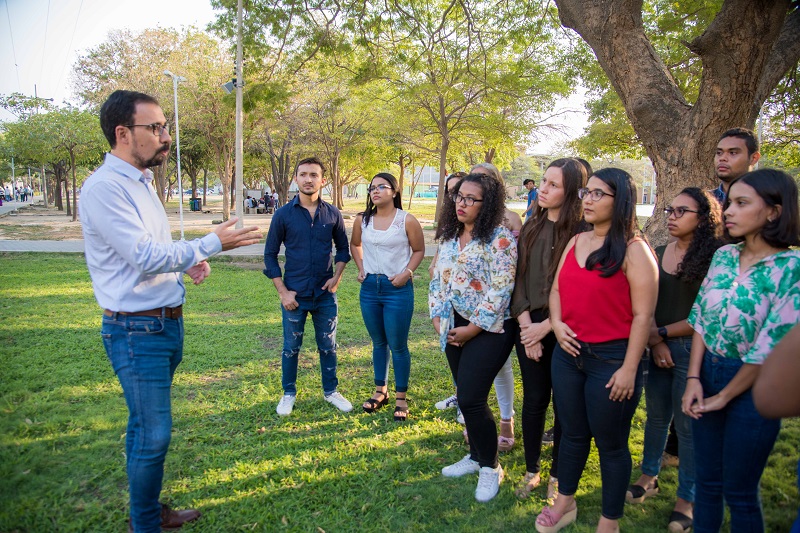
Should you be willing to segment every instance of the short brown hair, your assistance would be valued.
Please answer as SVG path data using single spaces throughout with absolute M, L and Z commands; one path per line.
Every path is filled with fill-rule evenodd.
M 294 175 L 296 177 L 300 166 L 306 164 L 314 164 L 318 165 L 321 169 L 321 174 L 323 178 L 326 172 L 326 168 L 322 161 L 316 156 L 312 156 L 299 160 L 296 166 Z

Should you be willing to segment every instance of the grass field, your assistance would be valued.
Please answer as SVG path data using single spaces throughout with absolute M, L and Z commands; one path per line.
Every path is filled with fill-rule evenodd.
M 452 393 L 449 374 L 426 316 L 426 282 L 418 280 L 411 340 L 410 422 L 395 424 L 390 408 L 366 415 L 358 406 L 373 391 L 370 344 L 360 314 L 355 268 L 349 267 L 340 289 L 339 366 L 340 389 L 357 407 L 352 413 L 342 414 L 322 400 L 318 359 L 308 336 L 302 357 L 296 411 L 288 418 L 278 418 L 274 409 L 281 395 L 280 374 L 281 323 L 277 297 L 258 260 L 212 259 L 213 274 L 201 287 L 187 286 L 185 353 L 173 387 L 174 432 L 166 469 L 163 497 L 178 507 L 199 507 L 204 516 L 184 531 L 263 531 L 342 532 L 361 531 L 446 532 L 533 531 L 534 518 L 544 504 L 544 485 L 525 501 L 516 500 L 512 489 L 525 471 L 519 426 L 516 447 L 499 458 L 508 475 L 497 498 L 484 505 L 473 500 L 476 478 L 445 479 L 439 470 L 468 453 L 453 411 L 435 411 L 434 402 Z M 82 254 L 0 254 L 0 532 L 125 532 L 127 487 L 124 465 L 125 406 L 121 390 L 103 351 L 99 334 L 100 317 Z M 800 422 L 787 421 L 762 482 L 768 532 L 788 531 L 798 507 L 795 470 L 800 440 Z M 676 485 L 676 469 L 666 469 L 661 476 L 662 494 L 639 506 L 627 506 L 622 531 L 664 532 Z M 579 519 L 567 532 L 592 532 L 600 512 L 599 464 L 593 451 L 578 493 Z M 637 412 L 630 443 L 635 463 L 641 459 L 644 407 Z M 550 449 L 545 448 L 544 472 L 549 471 Z M 515 407 L 521 412 L 520 386 Z

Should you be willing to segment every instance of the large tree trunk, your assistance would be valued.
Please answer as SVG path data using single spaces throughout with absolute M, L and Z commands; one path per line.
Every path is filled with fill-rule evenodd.
M 726 0 L 716 17 L 703 34 L 687 45 L 702 60 L 703 72 L 698 98 L 694 105 L 687 103 L 671 75 L 645 35 L 642 19 L 642 0 L 556 0 L 561 21 L 566 26 L 576 30 L 592 49 L 623 103 L 629 120 L 653 163 L 657 176 L 657 200 L 654 212 L 658 213 L 685 186 L 714 187 L 713 152 L 719 137 L 726 129 L 738 126 L 752 128 L 764 101 L 784 74 L 800 57 L 800 9 L 788 16 L 789 0 Z M 654 245 L 664 242 L 667 237 L 665 223 L 653 216 L 644 228 Z
M 206 202 L 207 198 L 208 180 L 207 174 L 208 172 L 206 168 L 203 168 L 203 197 L 202 204 L 204 208 L 208 202 Z
M 70 152 L 71 165 L 72 181 L 72 190 L 73 204 L 74 208 L 72 214 L 72 220 L 73 222 L 77 221 L 77 190 L 76 173 L 76 169 L 75 158 L 74 153 Z
M 449 147 L 449 134 L 446 133 L 446 126 L 445 128 L 445 132 L 442 136 L 441 141 L 439 159 L 439 183 L 435 214 L 435 223 L 438 224 L 443 199 L 447 173 L 446 166 L 447 158 L 447 154 Z
M 66 202 L 66 212 L 67 216 L 72 216 L 72 208 L 70 200 L 69 189 L 68 182 L 65 175 L 63 182 L 63 190 L 65 194 Z

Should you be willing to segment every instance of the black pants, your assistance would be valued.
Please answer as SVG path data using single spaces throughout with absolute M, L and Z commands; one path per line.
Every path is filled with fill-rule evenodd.
M 487 401 L 494 379 L 508 358 L 518 335 L 518 327 L 514 319 L 504 321 L 504 333 L 494 333 L 483 331 L 461 347 L 447 345 L 445 351 L 452 374 L 457 387 L 458 403 L 464 417 L 469 439 L 471 458 L 479 463 L 481 467 L 495 468 L 497 464 L 497 429 L 494 417 Z M 455 327 L 465 326 L 469 323 L 465 318 L 456 313 L 454 319 Z
M 516 336 L 516 351 L 520 367 L 523 387 L 522 431 L 526 465 L 526 472 L 537 473 L 541 470 L 540 461 L 547 409 L 550 403 L 552 386 L 551 365 L 553 351 L 557 342 L 554 333 L 551 332 L 542 339 L 543 350 L 542 356 L 538 362 L 526 356 L 525 349 L 520 340 L 519 335 Z M 550 475 L 557 478 L 557 464 L 561 435 L 561 426 L 556 415 L 555 420 L 552 459 Z M 542 322 L 545 318 L 541 310 L 530 311 L 532 322 Z

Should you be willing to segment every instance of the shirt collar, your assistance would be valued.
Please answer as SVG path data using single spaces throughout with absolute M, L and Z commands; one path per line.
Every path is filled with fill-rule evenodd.
M 110 169 L 123 176 L 146 184 L 150 184 L 154 177 L 152 171 L 148 169 L 143 172 L 127 162 L 109 152 L 106 154 L 105 163 Z

